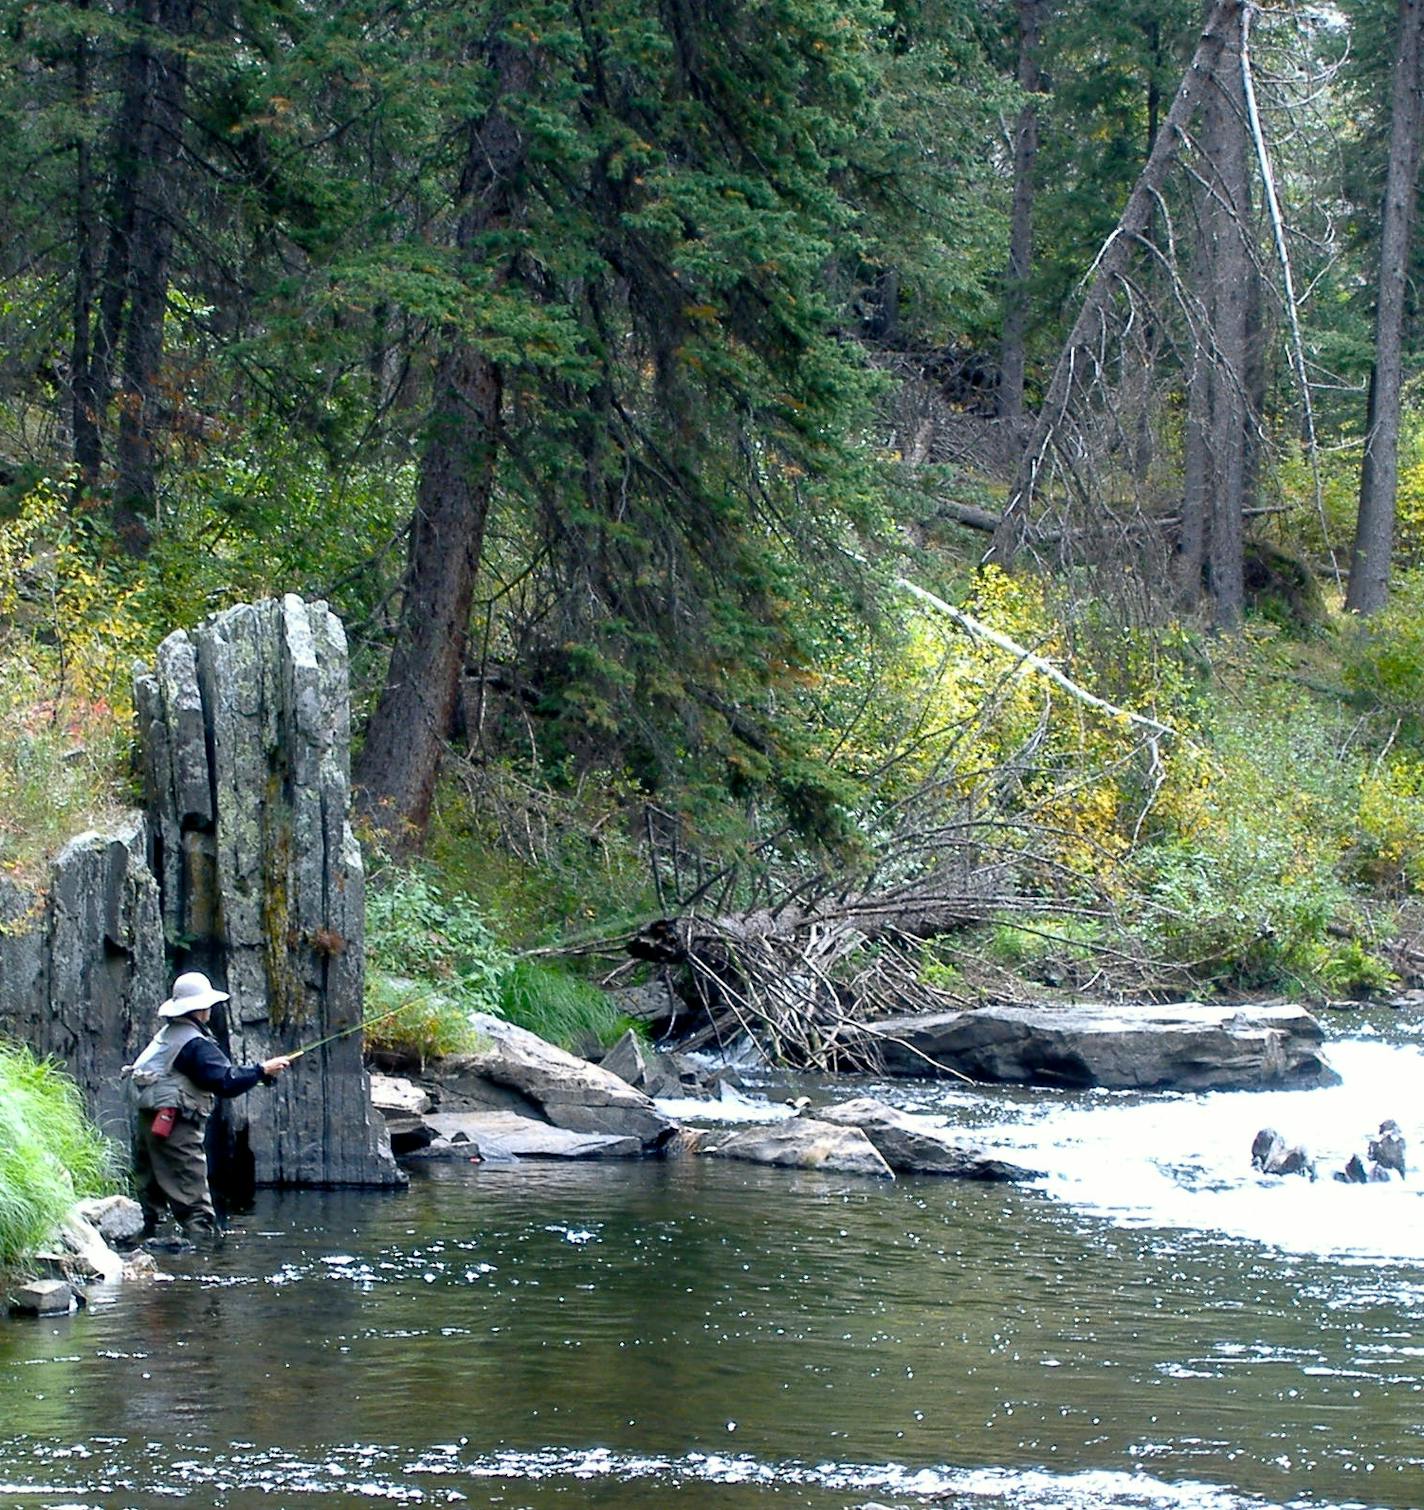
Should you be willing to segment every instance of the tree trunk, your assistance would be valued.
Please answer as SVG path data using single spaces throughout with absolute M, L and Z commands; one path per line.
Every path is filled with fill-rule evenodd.
M 127 293 L 113 518 L 120 540 L 131 553 L 141 554 L 150 543 L 156 495 L 156 437 L 161 415 L 160 380 L 176 200 L 175 173 L 183 136 L 187 76 L 186 41 L 192 30 L 194 0 L 143 0 L 139 8 L 146 27 L 154 26 L 157 35 L 144 30 L 136 39 L 131 57 L 131 85 L 142 99 L 137 138 L 130 150 L 135 178 L 132 223 L 129 239 Z
M 1017 83 L 1029 98 L 1020 110 L 1015 129 L 1014 184 L 1009 259 L 1005 289 L 998 410 L 1000 417 L 1016 421 L 1023 415 L 1028 311 L 1028 280 L 1032 269 L 1033 239 L 1034 180 L 1038 147 L 1038 107 L 1033 98 L 1042 87 L 1038 61 L 1043 0 L 1018 0 L 1019 44 Z
M 91 90 L 90 43 L 86 30 L 80 29 L 75 39 L 74 66 L 75 111 L 78 122 L 75 145 L 74 269 L 70 369 L 71 391 L 71 418 L 77 495 L 91 494 L 97 485 L 101 458 L 99 396 L 95 391 L 91 343 L 95 277 L 94 263 L 96 232 L 94 194 L 93 157 L 88 135 Z M 89 0 L 79 0 L 77 8 L 81 13 L 89 11 Z
M 1056 364 L 1040 412 L 1022 456 L 1001 525 L 989 554 L 996 560 L 1011 561 L 1026 541 L 1030 528 L 1030 514 L 1039 477 L 1053 445 L 1058 424 L 1069 403 L 1076 370 L 1084 363 L 1101 333 L 1107 305 L 1137 242 L 1151 221 L 1163 183 L 1204 90 L 1218 64 L 1233 22 L 1239 29 L 1243 0 L 1215 0 L 1192 60 L 1185 73 L 1153 149 L 1135 185 L 1115 229 L 1099 255 L 1095 276 Z
M 1390 152 L 1382 213 L 1379 275 L 1376 309 L 1375 358 L 1357 521 L 1346 598 L 1346 609 L 1366 615 L 1378 612 L 1387 603 L 1396 508 L 1405 293 L 1420 152 L 1421 16 L 1424 0 L 1400 0 L 1395 68 L 1392 83 Z
M 1239 629 L 1244 605 L 1244 521 L 1248 425 L 1248 320 L 1253 266 L 1248 243 L 1250 201 L 1246 112 L 1241 64 L 1242 18 L 1238 10 L 1216 73 L 1216 86 L 1209 95 L 1207 140 L 1210 154 L 1211 215 L 1209 223 L 1213 252 L 1213 338 L 1215 346 L 1210 447 L 1215 466 L 1210 525 L 1209 555 L 1213 619 L 1220 629 Z
M 497 462 L 503 377 L 500 366 L 452 325 L 443 332 L 414 518 L 411 524 L 399 622 L 384 688 L 368 729 L 357 772 L 359 811 L 398 857 L 417 850 L 425 835 L 442 751 L 451 727 L 468 640 L 470 611 Z M 488 113 L 471 127 L 459 192 L 462 208 L 455 235 L 471 277 L 488 276 L 481 264 L 488 231 L 508 223 L 515 210 L 524 144 L 502 101 L 526 87 L 533 71 L 530 54 L 501 43 L 496 49 L 497 89 Z M 508 265 L 495 276 L 508 277 Z

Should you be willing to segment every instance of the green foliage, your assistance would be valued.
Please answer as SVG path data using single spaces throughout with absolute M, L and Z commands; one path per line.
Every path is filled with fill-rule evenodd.
M 1102 942 L 1103 926 L 1097 919 L 1048 914 L 1029 919 L 1005 919 L 994 925 L 987 936 L 985 951 L 990 958 L 1003 965 L 1030 972 L 1049 962 L 1086 960 L 1092 958 L 1091 945 Z
M 47 1238 L 76 1198 L 106 1193 L 115 1187 L 114 1150 L 86 1119 L 77 1088 L 53 1062 L 37 1059 L 28 1049 L 0 1041 L 0 1268 L 12 1266 Z
M 1344 677 L 1347 685 L 1377 707 L 1418 727 L 1424 719 L 1424 569 L 1403 575 L 1393 587 L 1387 609 L 1349 628 L 1344 645 Z
M 581 935 L 608 936 L 656 913 L 659 904 L 635 825 L 642 797 L 633 781 L 613 771 L 592 772 L 551 789 L 518 779 L 511 762 L 487 766 L 476 783 L 447 779 L 438 787 L 426 853 L 431 867 L 449 886 L 471 897 L 486 917 L 498 919 L 501 937 L 517 950 L 576 939 Z
M 388 867 L 374 878 L 367 899 L 367 953 L 377 973 L 410 979 L 429 987 L 464 1011 L 497 1012 L 502 981 L 510 966 L 510 956 L 496 938 L 477 905 L 467 896 L 448 893 L 421 867 Z
M 7 517 L 0 518 L 0 867 L 33 878 L 46 857 L 75 832 L 111 817 L 126 797 L 130 661 L 149 647 L 153 638 L 141 612 L 141 593 L 107 562 L 66 513 L 54 485 L 39 479 L 18 494 Z
M 568 1050 L 579 1051 L 593 1045 L 611 1045 L 628 1027 L 605 992 L 564 970 L 535 961 L 525 960 L 517 962 L 503 977 L 500 1000 L 503 1017 Z

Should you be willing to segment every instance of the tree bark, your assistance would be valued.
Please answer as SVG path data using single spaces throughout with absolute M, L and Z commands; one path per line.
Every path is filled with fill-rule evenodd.
M 1254 271 L 1248 243 L 1250 205 L 1247 130 L 1241 60 L 1242 25 L 1238 7 L 1209 96 L 1207 137 L 1210 155 L 1211 213 L 1208 221 L 1213 251 L 1213 332 L 1214 351 L 1210 447 L 1215 467 L 1208 549 L 1213 620 L 1219 628 L 1239 629 L 1244 606 L 1244 520 L 1249 413 L 1247 405 L 1250 286 Z
M 393 856 L 402 857 L 418 849 L 426 832 L 441 755 L 451 727 L 468 640 L 470 610 L 496 468 L 503 383 L 502 368 L 452 323 L 443 332 L 414 517 L 411 524 L 399 622 L 384 688 L 368 727 L 357 773 L 359 814 L 380 834 Z M 460 187 L 456 241 L 470 276 L 491 276 L 483 266 L 487 233 L 509 223 L 516 211 L 525 143 L 504 102 L 526 87 L 533 70 L 530 54 L 503 43 L 495 45 L 496 95 L 485 117 L 471 125 Z M 508 264 L 492 275 L 500 282 L 508 277 Z
M 1421 103 L 1421 16 L 1424 0 L 1400 0 L 1395 64 L 1392 82 L 1390 151 L 1382 213 L 1374 366 L 1356 529 L 1346 596 L 1346 609 L 1367 616 L 1387 605 L 1397 497 L 1399 429 L 1402 386 L 1402 344 L 1406 283 L 1419 168 Z
M 138 134 L 129 151 L 135 182 L 127 261 L 127 304 L 123 333 L 122 383 L 112 516 L 120 540 L 129 552 L 141 555 L 151 541 L 156 493 L 156 439 L 161 413 L 160 381 L 176 201 L 174 170 L 182 145 L 187 77 L 185 43 L 192 31 L 194 0 L 142 0 L 137 9 L 144 28 L 136 38 L 130 60 L 131 86 L 139 95 Z
M 90 494 L 97 487 L 101 456 L 99 398 L 93 387 L 94 377 L 91 342 L 95 280 L 94 256 L 98 229 L 95 219 L 93 154 L 88 134 L 91 100 L 90 38 L 82 28 L 76 37 L 74 56 L 74 90 L 76 115 L 79 123 L 75 141 L 75 237 L 70 368 L 72 438 L 77 477 L 76 491 L 78 495 Z M 80 0 L 76 8 L 82 13 L 89 11 L 89 0 Z
M 1038 145 L 1038 107 L 1034 98 L 1040 91 L 1039 49 L 1043 0 L 1018 0 L 1019 40 L 1017 83 L 1028 98 L 1021 109 L 1015 127 L 1014 184 L 1009 259 L 1005 289 L 998 410 L 1000 417 L 1016 421 L 1023 416 L 1028 305 L 1028 280 L 1032 269 L 1035 178 Z
M 1168 170 L 1179 149 L 1188 124 L 1220 60 L 1233 22 L 1238 28 L 1243 0 L 1215 0 L 1198 44 L 1152 150 L 1122 212 L 1118 225 L 1099 254 L 1095 276 L 1053 371 L 1043 403 L 1019 465 L 1002 522 L 989 553 L 993 559 L 1010 563 L 1026 542 L 1031 526 L 1030 513 L 1040 475 L 1054 444 L 1056 431 L 1070 399 L 1076 370 L 1083 364 L 1101 333 L 1107 305 L 1137 243 L 1149 224 Z

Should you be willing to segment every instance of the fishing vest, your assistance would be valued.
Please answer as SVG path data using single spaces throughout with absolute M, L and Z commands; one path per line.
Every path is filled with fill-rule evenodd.
M 133 1064 L 132 1081 L 137 1093 L 137 1105 L 145 1110 L 171 1106 L 196 1118 L 205 1118 L 211 1111 L 217 1098 L 211 1093 L 200 1090 L 191 1080 L 173 1069 L 173 1063 L 181 1049 L 194 1039 L 205 1036 L 195 1023 L 180 1019 L 166 1022 Z

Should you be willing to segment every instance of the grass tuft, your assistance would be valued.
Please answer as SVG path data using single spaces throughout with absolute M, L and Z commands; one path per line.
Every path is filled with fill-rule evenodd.
M 115 1150 L 87 1120 L 77 1087 L 54 1062 L 38 1058 L 24 1046 L 0 1043 L 0 1268 L 11 1267 L 48 1238 L 76 1198 L 108 1192 L 115 1184 Z

